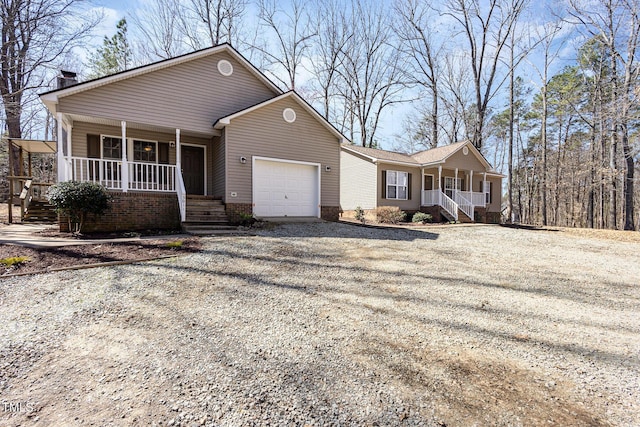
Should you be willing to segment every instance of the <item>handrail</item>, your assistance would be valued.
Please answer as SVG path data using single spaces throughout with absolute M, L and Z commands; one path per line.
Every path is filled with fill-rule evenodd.
M 186 221 L 186 190 L 183 179 L 181 169 L 175 168 L 176 193 L 177 193 L 178 200 L 180 212 L 181 222 Z
M 474 205 L 472 206 L 480 206 L 484 207 L 486 204 L 486 200 L 485 193 L 479 192 L 463 191 L 459 191 L 460 195 L 469 201 Z
M 454 218 L 455 221 L 458 221 L 458 205 L 455 201 L 450 198 L 443 192 L 439 190 L 439 195 L 440 201 L 439 205 Z
M 472 203 L 463 196 L 461 191 L 456 190 L 453 192 L 454 200 L 460 209 L 473 221 L 474 219 L 474 208 Z

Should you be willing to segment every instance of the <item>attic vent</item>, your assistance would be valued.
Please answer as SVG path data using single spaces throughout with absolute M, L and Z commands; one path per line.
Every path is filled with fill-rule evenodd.
M 468 147 L 464 146 L 466 147 L 463 147 L 463 151 L 462 149 L 464 155 L 468 155 L 469 149 L 468 151 Z
M 296 118 L 296 114 L 294 110 L 290 108 L 287 108 L 283 110 L 283 117 L 286 122 L 291 123 L 295 122 Z
M 233 72 L 233 67 L 231 63 L 229 61 L 225 60 L 220 60 L 217 65 L 218 71 L 224 76 L 231 76 Z

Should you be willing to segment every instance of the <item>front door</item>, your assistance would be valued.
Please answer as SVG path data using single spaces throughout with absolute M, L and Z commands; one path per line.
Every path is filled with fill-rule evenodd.
M 205 160 L 204 147 L 198 146 L 181 145 L 181 151 L 182 171 L 185 187 L 187 194 L 204 195 L 205 193 L 205 187 L 204 183 L 205 177 Z

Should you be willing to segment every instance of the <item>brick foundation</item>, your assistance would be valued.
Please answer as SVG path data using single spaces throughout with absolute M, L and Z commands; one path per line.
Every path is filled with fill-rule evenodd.
M 328 221 L 334 221 L 334 222 L 339 220 L 341 210 L 340 207 L 334 206 L 321 206 L 321 218 Z
M 485 208 L 478 208 L 476 207 L 474 211 L 475 222 L 479 223 L 496 224 L 501 224 L 501 214 L 498 212 L 487 212 Z
M 435 223 L 439 223 L 447 221 L 441 214 L 441 208 L 438 206 L 421 206 L 419 211 L 425 213 L 432 215 L 432 222 Z
M 230 223 L 233 224 L 239 224 L 241 221 L 240 213 L 245 214 L 251 215 L 253 212 L 253 208 L 252 204 L 226 203 L 226 213 Z
M 175 193 L 135 192 L 110 192 L 112 199 L 109 210 L 103 215 L 96 218 L 90 214 L 83 227 L 83 232 L 102 232 L 127 231 L 153 229 L 180 229 L 180 217 L 177 197 Z M 59 217 L 60 231 L 68 231 L 68 221 L 66 217 Z

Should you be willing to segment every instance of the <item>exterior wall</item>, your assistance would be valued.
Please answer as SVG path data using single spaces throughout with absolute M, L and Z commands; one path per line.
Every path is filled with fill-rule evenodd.
M 359 206 L 363 209 L 373 209 L 376 207 L 377 171 L 377 166 L 369 160 L 352 153 L 341 150 L 340 161 L 340 194 L 341 206 L 344 211 L 353 210 Z
M 226 148 L 224 130 L 223 133 L 220 137 L 214 138 L 212 154 L 212 181 L 213 179 L 211 195 L 217 198 L 224 200 L 225 193 L 226 177 L 226 173 L 225 154 Z
M 405 166 L 390 164 L 379 163 L 377 169 L 377 183 L 378 183 L 376 191 L 377 197 L 377 206 L 396 206 L 405 211 L 416 211 L 420 208 L 421 202 L 421 169 L 416 167 Z M 399 200 L 382 198 L 382 187 L 387 184 L 382 177 L 382 171 L 398 171 L 411 173 L 411 196 L 410 200 Z
M 133 192 L 121 193 L 123 192 L 110 192 L 112 199 L 111 208 L 103 215 L 97 218 L 88 217 L 84 227 L 85 232 L 104 232 L 158 229 L 180 229 L 180 218 L 177 197 L 175 193 Z M 66 217 L 60 217 L 60 231 L 68 231 L 68 223 Z
M 226 52 L 220 52 L 215 54 L 165 68 L 124 80 L 115 82 L 59 99 L 58 112 L 135 122 L 165 127 L 170 126 L 207 134 L 214 134 L 212 124 L 218 119 L 273 97 L 275 93 L 247 69 Z M 233 75 L 226 77 L 221 75 L 217 69 L 217 62 L 222 59 L 227 59 L 233 66 Z
M 256 156 L 316 163 L 321 164 L 321 207 L 340 207 L 340 149 L 339 140 L 296 102 L 290 98 L 285 98 L 239 117 L 233 120 L 225 129 L 227 176 L 225 202 L 235 204 L 252 204 L 252 156 Z M 285 108 L 292 108 L 298 117 L 294 123 L 288 123 L 284 121 L 282 113 Z M 243 164 L 238 161 L 241 156 L 247 157 L 247 163 Z M 237 192 L 237 197 L 231 198 L 230 192 Z M 332 169 L 328 173 L 325 169 L 326 165 Z
M 459 168 L 459 173 L 464 170 L 466 173 L 470 170 L 474 170 L 474 172 L 481 171 L 485 171 L 486 169 L 485 165 L 476 157 L 472 151 L 472 148 L 469 148 L 467 155 L 464 155 L 462 149 L 460 149 L 448 158 L 443 166 L 452 169 Z
M 242 218 L 241 218 L 240 214 L 246 214 L 248 215 L 253 213 L 253 207 L 251 203 L 226 203 L 225 208 L 226 206 L 226 213 L 229 220 L 231 224 L 236 224 L 240 222 Z
M 487 212 L 501 212 L 502 204 L 502 179 L 498 177 L 489 177 L 486 179 L 492 183 L 492 193 L 493 191 L 491 202 L 487 207 Z

